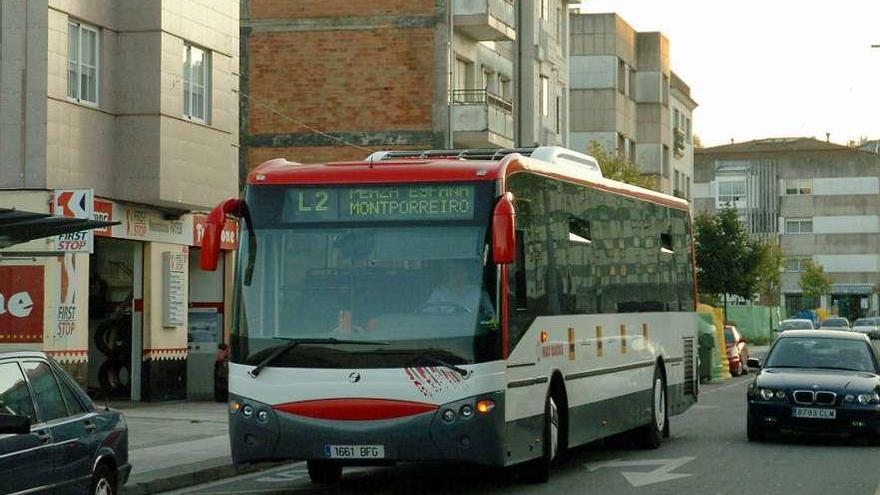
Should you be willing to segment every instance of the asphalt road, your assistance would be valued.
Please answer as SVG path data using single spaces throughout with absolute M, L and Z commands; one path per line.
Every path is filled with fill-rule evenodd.
M 550 482 L 543 485 L 520 484 L 509 471 L 445 465 L 405 465 L 389 468 L 351 468 L 346 470 L 339 485 L 317 486 L 311 484 L 301 462 L 259 473 L 216 482 L 168 493 L 202 495 L 253 494 L 257 495 L 345 493 L 356 494 L 476 494 L 495 493 L 556 495 L 572 493 L 631 494 L 679 494 L 806 495 L 811 494 L 880 495 L 880 448 L 869 446 L 858 439 L 785 438 L 769 443 L 749 443 L 745 436 L 745 389 L 752 377 L 742 377 L 717 385 L 703 386 L 699 404 L 671 420 L 672 435 L 658 450 L 640 450 L 619 439 L 597 443 L 571 452 L 563 464 L 554 471 Z

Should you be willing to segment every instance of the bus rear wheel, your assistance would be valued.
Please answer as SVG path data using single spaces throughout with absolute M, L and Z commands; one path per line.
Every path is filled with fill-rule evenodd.
M 637 439 L 641 447 L 648 449 L 655 449 L 659 447 L 663 437 L 668 435 L 668 409 L 665 378 L 659 368 L 655 368 L 652 386 L 651 417 L 650 423 L 640 428 L 637 432 Z
M 342 467 L 340 464 L 329 461 L 312 460 L 307 462 L 307 469 L 311 481 L 316 484 L 330 484 L 340 481 L 342 474 Z

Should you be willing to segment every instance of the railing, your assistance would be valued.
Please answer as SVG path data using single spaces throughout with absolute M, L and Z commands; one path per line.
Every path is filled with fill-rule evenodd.
M 469 15 L 488 14 L 500 20 L 509 26 L 515 26 L 515 8 L 512 1 L 508 0 L 456 0 L 454 6 L 454 15 Z
M 460 105 L 483 105 L 487 104 L 508 112 L 512 114 L 513 106 L 512 101 L 504 99 L 500 96 L 494 94 L 485 89 L 457 89 L 452 91 L 452 103 Z

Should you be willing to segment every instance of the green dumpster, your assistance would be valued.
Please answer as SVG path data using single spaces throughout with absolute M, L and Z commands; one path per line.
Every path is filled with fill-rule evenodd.
M 712 314 L 700 313 L 698 324 L 698 339 L 699 375 L 701 383 L 706 383 L 712 381 L 713 373 L 713 367 L 717 361 L 717 354 L 714 350 L 716 346 L 715 341 L 715 328 L 712 321 Z

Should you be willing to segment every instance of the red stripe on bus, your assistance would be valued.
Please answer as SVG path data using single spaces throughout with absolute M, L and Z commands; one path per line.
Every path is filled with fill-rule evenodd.
M 301 416 L 319 419 L 351 421 L 379 420 L 406 417 L 438 410 L 438 405 L 416 402 L 380 399 L 347 398 L 335 399 L 314 400 L 280 404 L 273 406 L 275 410 Z

